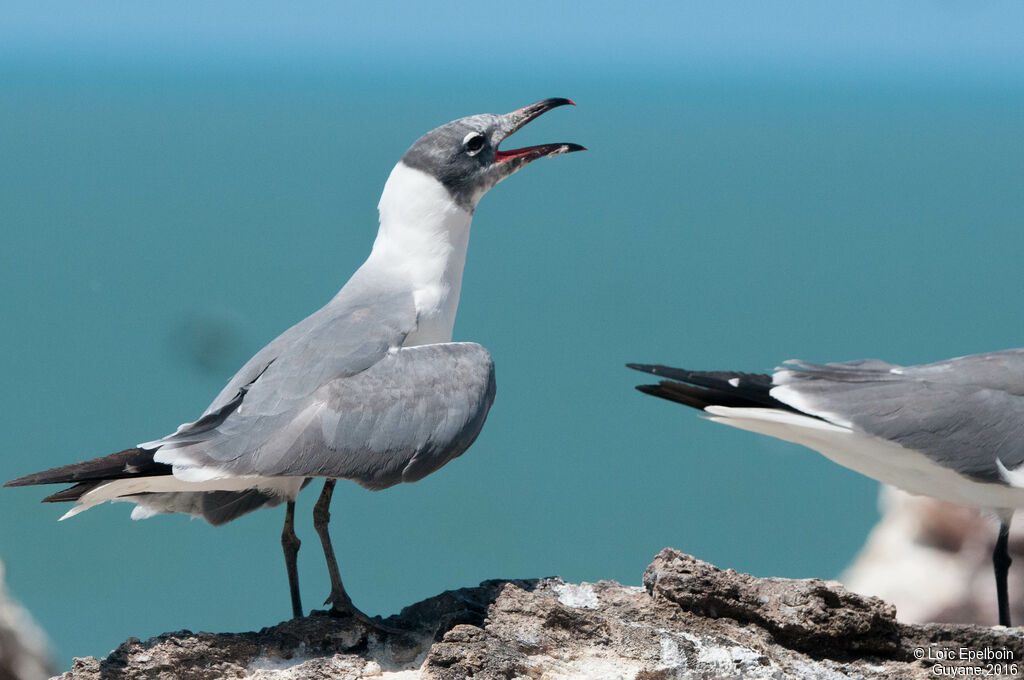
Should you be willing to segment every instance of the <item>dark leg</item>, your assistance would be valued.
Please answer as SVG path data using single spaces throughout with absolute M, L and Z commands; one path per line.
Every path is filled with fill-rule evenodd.
M 1009 627 L 1011 624 L 1007 583 L 1008 570 L 1012 561 L 1008 549 L 1009 522 L 1004 520 L 1001 523 L 998 537 L 993 554 L 993 562 L 995 574 L 1000 625 Z
M 329 534 L 328 526 L 330 519 L 330 505 L 336 480 L 332 479 L 327 479 L 324 484 L 322 492 L 314 508 L 314 527 L 318 534 L 322 544 L 331 583 L 331 592 L 324 604 L 331 604 L 333 612 L 342 613 L 352 613 L 356 610 L 343 586 L 335 555 Z
M 330 505 L 336 480 L 326 479 L 322 492 L 314 508 L 314 526 L 321 540 L 331 582 L 331 592 L 324 604 L 331 604 L 331 614 L 341 616 L 351 616 L 368 626 L 384 633 L 393 634 L 403 634 L 401 630 L 384 625 L 379 617 L 372 619 L 354 606 L 343 585 L 328 530 L 330 518 Z
M 281 539 L 287 570 L 293 614 L 293 618 L 299 618 L 303 616 L 297 569 L 297 556 L 301 543 L 294 531 L 294 521 L 295 501 L 287 501 L 285 521 Z

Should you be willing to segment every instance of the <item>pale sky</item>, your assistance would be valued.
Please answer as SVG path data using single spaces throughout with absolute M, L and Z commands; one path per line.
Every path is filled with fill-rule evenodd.
M 644 68 L 653 71 L 683 67 L 693 71 L 780 69 L 815 72 L 934 74 L 968 72 L 985 77 L 1019 79 L 1024 73 L 1024 2 L 1016 0 L 867 0 L 858 2 L 811 0 L 768 2 L 763 0 L 615 2 L 601 0 L 574 3 L 522 0 L 511 3 L 457 2 L 436 3 L 387 0 L 372 3 L 310 2 L 156 0 L 151 2 L 27 0 L 5 0 L 0 9 L 0 61 L 83 59 L 219 60 L 226 64 L 256 60 L 320 65 L 356 60 L 385 66 L 472 63 L 484 66 L 555 63 L 562 67 Z

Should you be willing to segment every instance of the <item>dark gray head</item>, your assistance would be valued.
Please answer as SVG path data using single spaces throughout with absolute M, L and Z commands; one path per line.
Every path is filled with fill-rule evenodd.
M 541 114 L 555 107 L 575 103 L 567 99 L 553 97 L 503 115 L 479 114 L 455 120 L 425 134 L 412 145 L 402 158 L 404 164 L 425 172 L 438 179 L 448 190 L 458 205 L 472 212 L 481 196 L 500 181 L 538 158 L 583 150 L 581 145 L 569 143 L 547 144 L 512 150 L 499 150 L 499 144 L 507 137 Z

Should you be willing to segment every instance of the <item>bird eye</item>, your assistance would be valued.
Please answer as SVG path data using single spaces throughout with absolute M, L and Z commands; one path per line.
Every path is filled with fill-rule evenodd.
M 468 155 L 475 155 L 481 151 L 485 143 L 485 139 L 482 134 L 475 132 L 470 132 L 463 140 L 464 147 Z

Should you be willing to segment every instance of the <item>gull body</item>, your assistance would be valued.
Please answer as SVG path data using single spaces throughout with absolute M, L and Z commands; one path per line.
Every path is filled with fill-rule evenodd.
M 549 144 L 506 151 L 498 148 L 501 141 L 544 112 L 572 101 L 550 98 L 504 115 L 484 114 L 462 118 L 432 130 L 413 144 L 387 178 L 379 203 L 380 225 L 369 257 L 329 303 L 284 332 L 254 355 L 232 378 L 198 419 L 180 426 L 174 433 L 111 455 L 36 473 L 8 482 L 5 486 L 57 483 L 76 484 L 43 500 L 75 502 L 67 518 L 105 501 L 132 501 L 135 520 L 173 511 L 201 517 L 218 526 L 256 509 L 288 503 L 282 538 L 294 616 L 302 616 L 296 562 L 300 542 L 294 532 L 294 499 L 314 477 L 326 480 L 313 514 L 331 577 L 330 605 L 335 613 L 371 621 L 353 605 L 342 584 L 328 530 L 330 504 L 336 479 L 350 479 L 373 491 L 421 479 L 463 453 L 479 435 L 496 392 L 493 361 L 482 345 L 451 341 L 472 221 L 477 203 L 488 189 L 534 160 L 583 149 L 576 144 Z
M 863 360 L 822 365 L 790 360 L 770 374 L 753 374 L 731 371 L 693 371 L 666 366 L 629 364 L 632 368 L 666 378 L 657 384 L 637 386 L 640 391 L 701 410 L 709 420 L 807 446 L 839 464 L 880 481 L 919 495 L 925 495 L 991 512 L 1001 520 L 993 558 L 1001 625 L 1010 625 L 1007 577 L 1009 567 L 1008 534 L 1014 510 L 1024 506 L 1024 348 L 961 357 L 925 365 L 901 366 L 878 360 Z

